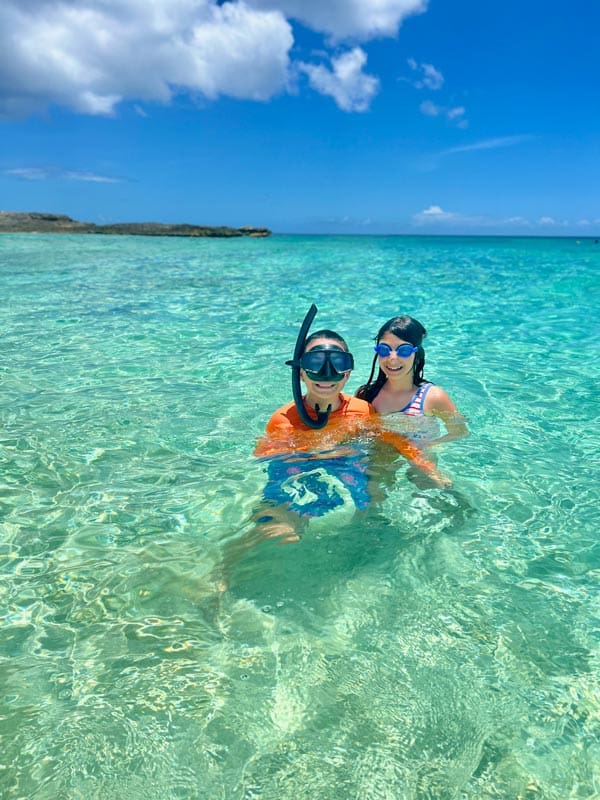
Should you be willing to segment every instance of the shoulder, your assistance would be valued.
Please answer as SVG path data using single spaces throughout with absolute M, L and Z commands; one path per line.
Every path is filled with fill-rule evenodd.
M 425 388 L 424 411 L 429 412 L 448 412 L 453 413 L 457 411 L 456 406 L 443 388 L 434 384 L 428 384 Z
M 271 433 L 278 430 L 285 429 L 294 429 L 300 427 L 302 423 L 299 416 L 294 402 L 290 402 L 279 408 L 273 413 L 266 426 L 266 432 Z
M 259 457 L 268 457 L 285 453 L 293 449 L 293 439 L 297 431 L 304 427 L 293 402 L 281 407 L 273 413 L 266 426 L 264 435 L 258 438 L 253 455 Z

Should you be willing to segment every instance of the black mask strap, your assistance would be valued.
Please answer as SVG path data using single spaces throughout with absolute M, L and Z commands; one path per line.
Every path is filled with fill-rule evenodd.
M 318 309 L 315 304 L 312 304 L 303 321 L 296 342 L 293 360 L 284 362 L 292 368 L 292 388 L 295 405 L 299 415 L 303 422 L 309 427 L 313 429 L 319 429 L 324 428 L 327 424 L 332 408 L 330 404 L 325 412 L 321 412 L 318 405 L 316 405 L 317 419 L 310 417 L 305 407 L 302 393 L 300 375 L 300 359 L 304 351 L 307 335 Z

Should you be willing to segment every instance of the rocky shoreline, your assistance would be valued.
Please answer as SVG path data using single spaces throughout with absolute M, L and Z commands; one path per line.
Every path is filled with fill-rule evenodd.
M 64 215 L 34 212 L 12 212 L 0 211 L 0 233 L 49 233 L 123 235 L 206 237 L 221 237 L 228 238 L 246 236 L 257 238 L 271 236 L 271 231 L 263 227 L 244 226 L 240 228 L 207 226 L 184 224 L 173 224 L 148 222 L 140 223 L 117 223 L 105 225 L 97 225 L 93 223 L 80 222 Z

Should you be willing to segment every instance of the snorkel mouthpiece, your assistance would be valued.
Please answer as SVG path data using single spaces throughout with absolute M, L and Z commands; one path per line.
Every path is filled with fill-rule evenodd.
M 326 427 L 331 411 L 331 404 L 324 413 L 316 405 L 317 419 L 310 417 L 306 410 L 302 395 L 300 376 L 301 362 L 309 329 L 317 313 L 316 305 L 312 304 L 303 321 L 297 339 L 292 360 L 285 363 L 292 367 L 292 388 L 295 405 L 301 419 L 307 426 L 313 429 L 320 429 Z M 333 365 L 327 366 L 330 360 L 326 358 L 322 368 L 333 369 Z

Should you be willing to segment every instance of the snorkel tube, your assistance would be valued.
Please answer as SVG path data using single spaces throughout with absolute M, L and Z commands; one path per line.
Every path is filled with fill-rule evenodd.
M 325 412 L 320 411 L 319 406 L 316 406 L 317 420 L 310 417 L 305 407 L 301 389 L 300 372 L 300 359 L 304 351 L 307 335 L 318 309 L 315 304 L 312 304 L 304 319 L 299 332 L 295 346 L 293 359 L 284 363 L 292 367 L 292 386 L 293 396 L 296 408 L 301 419 L 307 426 L 313 429 L 323 429 L 327 424 L 331 410 L 330 404 Z

